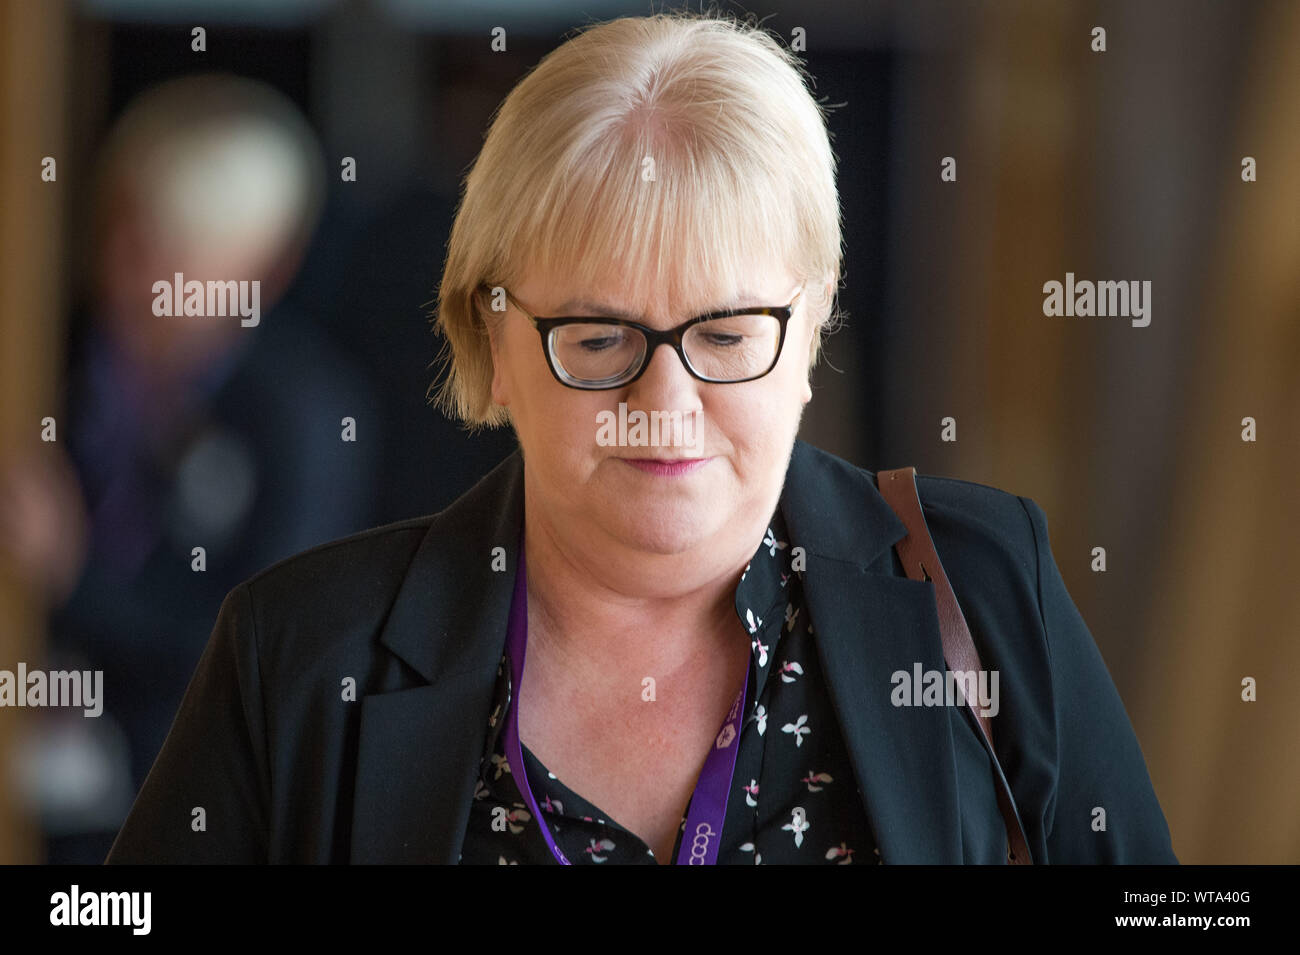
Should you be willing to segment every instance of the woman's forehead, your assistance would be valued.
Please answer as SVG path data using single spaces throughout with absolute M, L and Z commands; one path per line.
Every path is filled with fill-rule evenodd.
M 656 314 L 702 313 L 751 305 L 782 305 L 793 291 L 794 275 L 783 267 L 748 268 L 733 275 L 680 274 L 665 282 L 633 278 L 616 264 L 612 264 L 585 278 L 578 269 L 556 269 L 552 271 L 532 271 L 525 273 L 525 283 L 539 306 L 554 315 L 598 315 L 630 319 Z

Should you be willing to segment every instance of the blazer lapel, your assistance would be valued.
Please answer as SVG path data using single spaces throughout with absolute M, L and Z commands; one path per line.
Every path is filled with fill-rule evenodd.
M 847 463 L 799 442 L 793 454 L 781 503 L 793 546 L 803 546 L 808 557 L 803 584 L 816 645 L 856 778 L 883 860 L 892 863 L 959 863 L 962 858 L 958 796 L 950 718 L 943 707 L 892 706 L 892 674 L 901 670 L 910 677 L 917 662 L 923 670 L 945 670 L 933 586 L 895 574 L 892 547 L 907 531 L 866 474 Z
M 457 863 L 486 735 L 487 707 L 503 650 L 523 513 L 523 464 L 517 450 L 452 506 L 434 517 L 380 633 L 380 642 L 428 683 L 364 696 L 362 703 L 350 845 L 352 862 Z M 890 549 L 906 530 L 863 471 L 801 442 L 795 442 L 781 502 L 793 546 L 803 546 L 806 556 L 804 587 L 815 640 L 858 785 L 884 860 L 895 863 L 954 863 L 961 861 L 959 809 L 950 719 L 942 707 L 894 707 L 890 701 L 894 671 L 945 669 L 932 586 L 895 574 Z M 504 549 L 506 571 L 491 569 L 496 546 Z
M 454 504 L 435 516 L 414 558 L 381 632 L 380 642 L 429 684 L 366 695 L 362 700 L 352 818 L 351 861 L 359 863 L 457 863 L 473 797 L 474 783 L 486 738 L 487 709 L 504 645 L 523 513 L 522 457 L 517 450 Z M 496 547 L 503 548 L 506 571 L 492 569 Z

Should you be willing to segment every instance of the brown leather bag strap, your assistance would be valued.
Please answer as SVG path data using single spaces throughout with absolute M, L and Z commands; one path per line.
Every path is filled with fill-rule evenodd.
M 967 624 L 938 556 L 924 518 L 915 481 L 915 467 L 878 471 L 877 481 L 880 492 L 907 528 L 908 534 L 895 545 L 906 574 L 910 579 L 933 582 L 945 661 L 951 671 L 980 671 L 982 667 Z M 987 751 L 992 762 L 999 806 L 1008 834 L 1008 861 L 1014 864 L 1032 864 L 1032 860 L 1008 784 L 994 750 L 990 717 L 981 715 L 973 700 L 967 700 L 967 706 L 984 736 Z

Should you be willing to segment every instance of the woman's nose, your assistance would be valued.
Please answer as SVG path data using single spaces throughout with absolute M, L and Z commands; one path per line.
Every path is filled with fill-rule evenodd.
M 630 409 L 674 411 L 695 411 L 701 406 L 697 386 L 701 383 L 688 372 L 681 357 L 672 346 L 665 343 L 659 345 L 651 356 L 649 364 L 641 376 L 629 386 L 627 401 Z

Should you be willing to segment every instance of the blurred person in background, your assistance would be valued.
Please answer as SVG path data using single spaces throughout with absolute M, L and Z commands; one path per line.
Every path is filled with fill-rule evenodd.
M 295 106 L 273 88 L 252 80 L 215 74 L 185 77 L 148 90 L 131 103 L 111 132 L 99 161 L 94 203 L 90 301 L 72 330 L 65 415 L 57 424 L 67 457 L 53 443 L 0 477 L 0 543 L 51 603 L 50 667 L 104 671 L 104 715 L 96 720 L 46 710 L 20 764 L 22 785 L 47 830 L 50 862 L 101 862 L 167 733 L 224 594 L 243 578 L 296 551 L 357 530 L 371 521 L 381 430 L 369 379 L 301 316 L 276 306 L 294 279 L 316 224 L 324 193 L 324 164 L 317 138 Z M 179 272 L 184 281 L 244 283 L 249 298 L 256 282 L 259 315 L 181 314 L 163 307 Z M 349 441 L 345 417 L 356 423 Z

